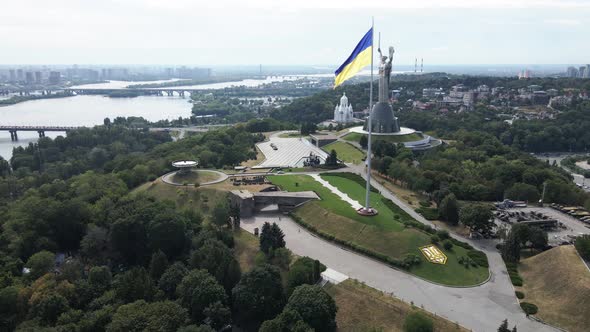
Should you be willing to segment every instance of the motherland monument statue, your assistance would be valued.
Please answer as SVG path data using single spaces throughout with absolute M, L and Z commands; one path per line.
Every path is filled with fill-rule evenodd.
M 372 125 L 371 130 L 375 133 L 395 133 L 400 132 L 400 127 L 397 119 L 394 115 L 392 107 L 389 101 L 389 87 L 392 68 L 392 63 L 394 51 L 394 47 L 389 47 L 389 57 L 383 55 L 380 48 L 378 50 L 380 56 L 379 77 L 378 102 L 373 107 L 371 115 L 371 119 Z M 368 130 L 368 119 L 364 126 L 364 130 Z

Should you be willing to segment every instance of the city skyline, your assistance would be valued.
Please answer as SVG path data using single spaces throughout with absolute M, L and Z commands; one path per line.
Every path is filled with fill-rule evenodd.
M 370 16 L 375 15 L 376 32 L 382 32 L 382 46 L 396 46 L 395 64 L 409 65 L 422 57 L 427 65 L 530 64 L 583 64 L 588 62 L 590 46 L 584 43 L 590 10 L 590 2 L 579 0 L 554 3 L 543 0 L 493 1 L 484 0 L 476 3 L 460 0 L 433 1 L 423 0 L 407 3 L 372 0 L 362 2 L 309 1 L 281 4 L 266 0 L 249 1 L 247 5 L 233 0 L 203 4 L 183 0 L 167 1 L 114 0 L 91 4 L 65 0 L 48 3 L 31 0 L 4 4 L 0 18 L 3 22 L 0 32 L 3 48 L 0 64 L 137 64 L 141 65 L 178 64 L 213 66 L 236 65 L 334 65 L 344 60 L 350 50 L 370 25 Z

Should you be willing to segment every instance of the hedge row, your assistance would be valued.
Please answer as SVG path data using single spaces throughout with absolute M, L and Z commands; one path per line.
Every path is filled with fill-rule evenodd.
M 489 267 L 489 263 L 488 262 L 487 257 L 484 252 L 473 249 L 474 250 L 469 250 L 467 254 L 477 265 L 487 268 Z
M 525 312 L 527 316 L 536 314 L 538 311 L 538 307 L 534 304 L 526 302 L 521 302 L 520 305 L 524 312 Z
M 404 221 L 413 222 L 422 225 L 422 224 L 414 220 L 414 218 L 410 216 L 407 212 L 402 209 L 392 201 L 384 197 L 380 198 L 384 204 L 393 212 L 401 216 L 400 220 L 406 220 Z
M 381 261 L 395 267 L 408 270 L 412 266 L 420 263 L 421 259 L 415 255 L 409 254 L 402 260 L 392 258 L 384 254 L 376 252 L 352 242 L 342 240 L 331 234 L 322 231 L 307 223 L 295 214 L 291 213 L 290 215 L 296 223 L 325 239 L 356 251 L 365 255 Z M 413 227 L 421 230 L 441 240 L 449 240 L 455 245 L 468 250 L 468 257 L 478 265 L 484 267 L 489 267 L 486 255 L 480 251 L 474 250 L 472 246 L 467 243 L 451 238 L 447 230 L 436 230 L 430 226 L 421 223 L 415 220 L 408 214 L 402 210 L 389 199 L 381 198 L 385 205 L 393 211 L 400 210 L 405 218 L 398 220 L 408 227 Z M 340 173 L 325 173 L 328 174 L 342 174 Z M 352 174 L 350 173 L 341 173 L 344 174 Z
M 412 218 L 412 217 L 396 205 L 395 203 L 388 199 L 383 197 L 382 202 L 389 208 L 396 213 L 400 213 L 404 218 L 397 220 L 407 226 L 419 229 L 429 234 L 437 234 L 441 240 L 448 239 L 455 245 L 463 248 L 468 250 L 472 250 L 473 248 L 470 244 L 463 242 L 449 236 L 449 234 L 446 230 L 442 230 L 436 231 L 433 227 L 421 223 Z
M 521 286 L 523 285 L 523 281 L 522 277 L 518 274 L 517 264 L 508 262 L 505 262 L 508 272 L 510 278 L 513 285 L 516 286 Z
M 396 259 L 364 247 L 354 243 L 342 240 L 328 233 L 319 230 L 313 226 L 308 224 L 295 214 L 290 214 L 294 221 L 303 227 L 327 240 L 348 248 L 372 258 L 376 259 L 397 268 L 408 270 L 414 265 L 420 264 L 421 260 L 418 256 L 411 254 L 406 255 L 403 260 Z
M 414 210 L 416 211 L 416 212 L 422 215 L 425 219 L 430 220 L 438 220 L 440 216 L 438 209 L 434 208 L 426 207 L 421 207 Z
M 364 187 L 366 187 L 366 180 L 361 177 L 360 175 L 354 173 L 340 172 L 332 172 L 330 173 L 323 173 L 319 175 L 324 176 L 331 176 L 344 178 L 352 181 L 355 182 Z M 371 185 L 371 189 L 369 189 L 373 192 L 378 193 L 379 191 Z

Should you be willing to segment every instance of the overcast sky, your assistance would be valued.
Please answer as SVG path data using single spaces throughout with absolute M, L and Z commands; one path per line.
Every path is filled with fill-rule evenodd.
M 0 0 L 0 64 L 101 64 L 284 65 L 341 64 L 369 27 L 371 14 L 375 16 L 375 30 L 382 33 L 382 46 L 395 45 L 397 64 L 412 64 L 416 56 L 431 64 L 549 64 L 590 63 L 590 0 L 268 0 Z

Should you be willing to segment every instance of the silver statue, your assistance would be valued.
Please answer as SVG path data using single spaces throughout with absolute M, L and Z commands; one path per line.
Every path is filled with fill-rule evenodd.
M 394 51 L 395 53 L 394 49 L 391 45 L 389 48 L 389 57 L 383 56 L 382 52 L 380 48 L 378 48 L 378 52 L 380 56 L 381 62 L 379 68 L 379 102 L 384 102 L 388 100 L 389 92 L 389 86 L 392 67 L 392 62 Z

